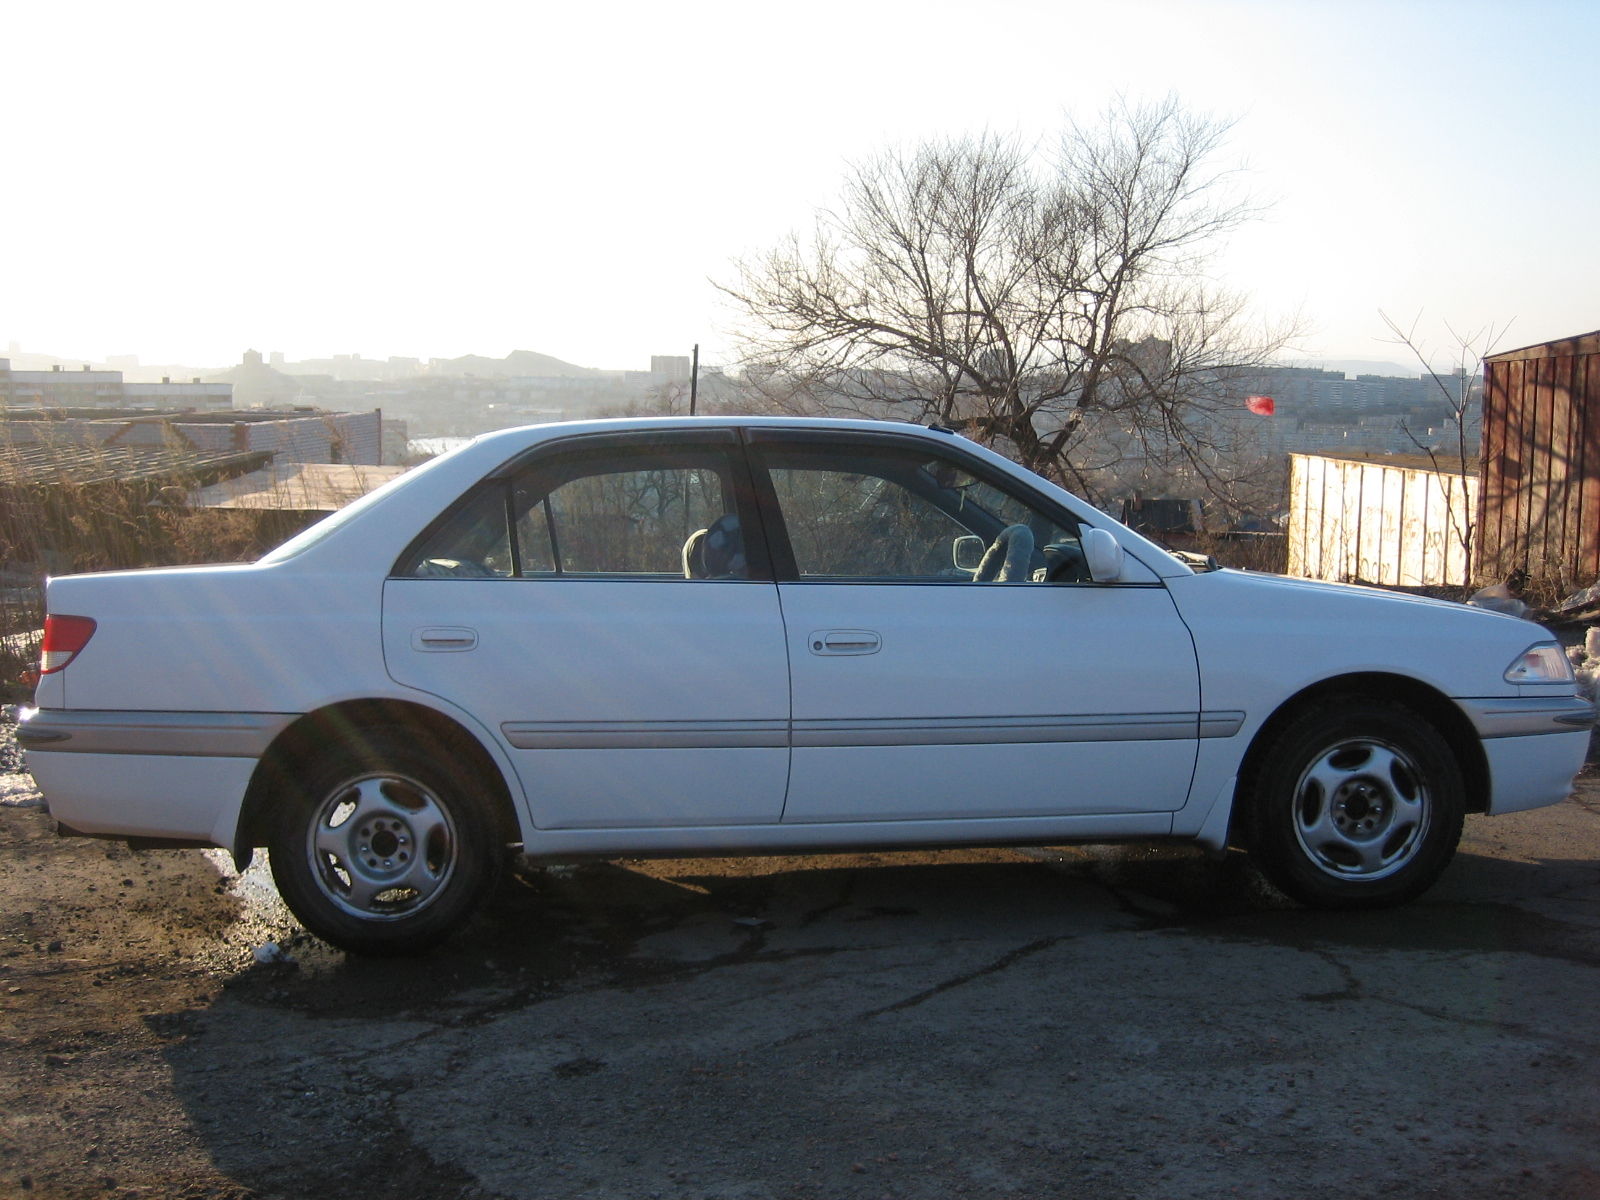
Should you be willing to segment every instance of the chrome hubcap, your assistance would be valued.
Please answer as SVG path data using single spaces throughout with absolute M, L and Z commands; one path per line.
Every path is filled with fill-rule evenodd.
M 1295 835 L 1310 861 L 1321 870 L 1338 878 L 1380 879 L 1403 869 L 1417 854 L 1429 821 L 1429 795 L 1419 770 L 1406 752 L 1376 740 L 1363 738 L 1343 741 L 1321 754 L 1302 775 L 1295 790 Z
M 317 883 L 328 898 L 348 913 L 365 919 L 406 917 L 429 905 L 452 874 L 456 856 L 456 830 L 448 812 L 422 785 L 402 777 L 380 774 L 357 779 L 329 795 L 307 833 L 307 850 Z

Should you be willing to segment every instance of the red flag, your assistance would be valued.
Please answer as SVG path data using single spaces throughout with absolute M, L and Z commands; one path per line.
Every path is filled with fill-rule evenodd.
M 1271 396 L 1253 395 L 1245 399 L 1245 406 L 1252 414 L 1267 416 L 1273 415 L 1275 411 L 1275 402 Z

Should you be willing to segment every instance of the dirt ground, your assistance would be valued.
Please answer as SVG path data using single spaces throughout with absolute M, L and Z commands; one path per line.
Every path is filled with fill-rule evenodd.
M 1577 798 L 1553 809 L 1470 823 L 1458 862 L 1422 903 L 1388 914 L 1314 915 L 1273 897 L 1238 860 L 1217 864 L 1185 849 L 1144 847 L 604 864 L 518 872 L 462 937 L 419 961 L 350 960 L 299 933 L 255 868 L 242 880 L 200 851 L 131 852 L 117 844 L 55 837 L 0 733 L 0 1140 L 0 1197 L 371 1197 L 506 1200 L 515 1197 L 1027 1197 L 1600 1197 L 1600 1012 L 1600 782 L 1586 776 Z M 294 961 L 259 963 L 255 950 L 277 942 Z

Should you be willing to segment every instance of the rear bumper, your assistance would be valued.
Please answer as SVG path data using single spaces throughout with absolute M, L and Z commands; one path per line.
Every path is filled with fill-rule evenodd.
M 260 758 L 277 736 L 296 718 L 290 713 L 134 712 L 73 710 L 36 710 L 25 714 L 16 737 L 23 751 L 55 753 Z
M 101 753 L 30 753 L 27 763 L 54 819 L 78 833 L 122 838 L 198 842 L 232 849 L 244 797 L 258 761 L 252 758 L 140 755 Z
M 53 818 L 73 831 L 93 835 L 233 846 L 244 796 L 259 760 L 278 733 L 295 718 L 288 714 L 148 713 L 47 710 L 25 714 L 16 737 Z

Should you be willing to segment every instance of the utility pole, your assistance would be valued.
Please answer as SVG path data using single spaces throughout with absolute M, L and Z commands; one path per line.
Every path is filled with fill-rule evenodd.
M 689 411 L 690 416 L 696 415 L 698 371 L 699 349 L 698 342 L 693 347 L 691 378 L 691 387 Z

